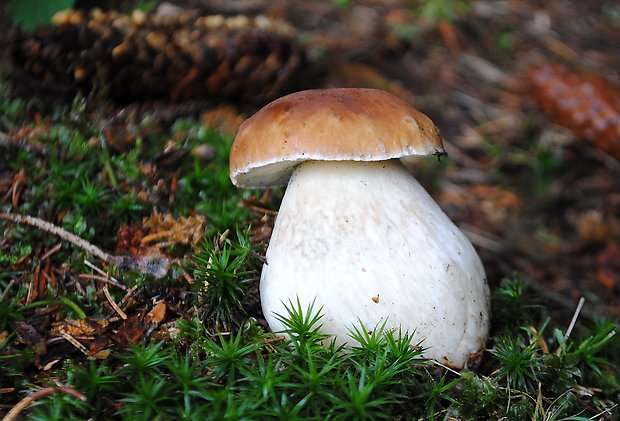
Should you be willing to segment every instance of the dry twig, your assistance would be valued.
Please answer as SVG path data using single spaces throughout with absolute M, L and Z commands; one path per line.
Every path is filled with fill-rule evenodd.
M 118 266 L 122 268 L 133 269 L 145 274 L 160 278 L 167 274 L 170 263 L 168 259 L 161 257 L 156 257 L 142 256 L 134 258 L 130 256 L 118 256 L 107 253 L 101 249 L 78 236 L 64 229 L 53 224 L 38 218 L 26 215 L 7 213 L 0 213 L 0 219 L 10 220 L 17 223 L 30 225 L 55 235 L 64 240 L 69 242 L 90 253 L 104 261 Z
M 111 284 L 123 290 L 127 290 L 127 287 L 123 285 L 115 278 L 102 270 L 89 261 L 85 259 L 84 264 L 99 274 L 102 278 L 94 278 Z

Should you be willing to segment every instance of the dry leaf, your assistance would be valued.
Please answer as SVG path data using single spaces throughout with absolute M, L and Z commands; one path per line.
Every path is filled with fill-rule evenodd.
M 116 335 L 111 338 L 120 348 L 129 348 L 131 343 L 139 343 L 144 335 L 147 325 L 140 320 L 136 315 L 122 321 Z
M 196 246 L 202 242 L 206 224 L 206 218 L 202 215 L 192 215 L 188 217 L 184 217 L 176 218 L 170 214 L 160 214 L 156 212 L 149 217 L 143 220 L 143 224 L 151 233 L 142 238 L 141 242 L 144 244 L 162 240 L 169 243 L 186 244 Z
M 93 355 L 91 354 L 95 359 L 107 359 L 111 354 L 111 350 L 109 349 L 104 349 L 99 351 Z
M 105 349 L 110 343 L 110 338 L 107 336 L 101 335 L 96 337 L 94 341 L 90 343 L 89 350 L 89 355 L 94 356 L 95 356 L 99 353 L 105 350 Z
M 166 313 L 166 303 L 163 301 L 159 301 L 151 310 L 145 317 L 145 322 L 149 323 L 154 323 L 159 324 L 164 320 Z
M 58 359 L 54 359 L 48 362 L 43 366 L 42 365 L 41 370 L 46 371 L 47 371 L 53 368 L 53 366 L 61 360 L 60 358 L 56 358 Z
M 71 319 L 67 319 L 53 324 L 49 334 L 60 336 L 66 334 L 76 337 L 91 337 L 102 332 L 109 324 L 106 320 L 88 318 L 86 319 L 79 319 L 75 320 Z
M 578 215 L 575 221 L 575 227 L 580 240 L 588 245 L 591 244 L 603 243 L 613 235 L 613 231 L 605 219 L 603 212 L 593 209 Z

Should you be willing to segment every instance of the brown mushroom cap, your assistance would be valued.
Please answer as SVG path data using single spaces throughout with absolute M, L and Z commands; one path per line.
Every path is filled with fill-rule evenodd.
M 430 119 L 404 101 L 384 91 L 372 89 L 352 88 L 331 89 L 302 91 L 279 98 L 264 107 L 240 126 L 230 152 L 230 178 L 237 187 L 266 187 L 286 184 L 294 168 L 298 163 L 309 160 L 338 161 L 377 161 L 414 155 L 443 154 L 444 150 L 438 129 Z

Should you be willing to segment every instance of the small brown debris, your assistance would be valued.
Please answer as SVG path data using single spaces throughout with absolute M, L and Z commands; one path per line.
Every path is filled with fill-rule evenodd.
M 166 303 L 163 301 L 159 301 L 149 312 L 145 317 L 145 322 L 158 324 L 162 322 L 165 318 L 166 312 Z
M 438 22 L 438 28 L 443 39 L 452 54 L 457 55 L 461 50 L 460 45 L 457 33 L 453 24 L 444 20 Z
M 139 255 L 139 250 L 141 245 L 141 241 L 144 236 L 141 226 L 132 226 L 124 224 L 118 228 L 116 239 L 116 253 L 129 253 L 133 256 Z
M 26 300 L 27 303 L 31 303 L 37 300 L 39 291 L 45 291 L 45 289 L 40 287 L 41 282 L 44 282 L 42 277 L 40 273 L 41 269 L 41 265 L 38 263 L 33 274 L 31 282 L 29 284 Z
M 600 210 L 592 209 L 577 216 L 575 222 L 575 228 L 579 237 L 579 239 L 587 245 L 594 244 L 603 243 L 613 235 L 613 230 L 608 221 L 605 220 L 604 214 Z
M 129 348 L 131 344 L 140 342 L 147 328 L 146 324 L 142 322 L 138 316 L 132 316 L 125 320 L 123 320 L 115 336 L 112 336 L 112 340 L 121 348 Z
M 76 81 L 81 81 L 85 80 L 88 76 L 88 70 L 82 67 L 76 67 L 74 70 L 74 77 Z
M 43 338 L 32 325 L 22 321 L 18 321 L 16 324 L 16 332 L 19 339 L 26 345 L 34 351 L 37 356 L 40 356 L 46 353 L 46 348 L 45 343 Z
M 80 338 L 89 338 L 103 331 L 109 324 L 107 320 L 103 320 L 90 318 L 84 319 L 67 319 L 53 324 L 49 334 L 56 335 L 69 334 L 69 335 Z
M 284 336 L 274 336 L 276 337 L 266 338 L 264 339 L 264 343 L 267 344 L 282 342 L 287 338 Z
M 108 336 L 102 335 L 98 335 L 95 339 L 89 346 L 89 355 L 97 358 L 104 359 L 97 356 L 103 356 L 107 350 L 106 347 L 110 344 L 110 340 Z M 109 351 L 108 354 L 109 356 Z
M 13 175 L 10 187 L 6 193 L 5 200 L 10 196 L 11 198 L 11 203 L 13 207 L 17 207 L 19 203 L 20 195 L 22 187 L 27 184 L 27 178 L 25 174 L 23 169 Z

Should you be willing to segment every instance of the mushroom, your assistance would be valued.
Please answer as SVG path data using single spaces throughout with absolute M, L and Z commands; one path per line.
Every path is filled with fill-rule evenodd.
M 316 300 L 324 315 L 321 330 L 333 336 L 338 344 L 351 343 L 350 330 L 361 323 L 370 330 L 385 322 L 388 329 L 403 329 L 424 340 L 425 356 L 456 367 L 463 367 L 468 355 L 484 347 L 489 327 L 489 292 L 482 264 L 473 246 L 398 159 L 413 155 L 444 154 L 441 138 L 436 127 L 429 118 L 393 95 L 374 89 L 341 88 L 297 92 L 269 103 L 240 126 L 230 152 L 230 177 L 235 186 L 258 188 L 288 184 L 274 226 L 260 280 L 261 308 L 270 327 L 275 332 L 285 330 L 276 314 L 286 314 L 285 305 L 298 299 L 305 306 Z

